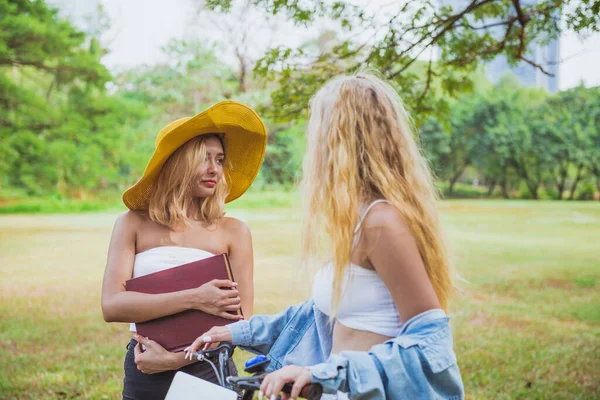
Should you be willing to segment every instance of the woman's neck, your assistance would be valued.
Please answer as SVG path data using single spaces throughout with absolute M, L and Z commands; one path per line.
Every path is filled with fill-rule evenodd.
M 194 198 L 192 202 L 189 203 L 186 210 L 186 214 L 190 219 L 195 221 L 200 219 L 199 218 L 200 210 L 202 203 L 204 199 L 200 198 Z

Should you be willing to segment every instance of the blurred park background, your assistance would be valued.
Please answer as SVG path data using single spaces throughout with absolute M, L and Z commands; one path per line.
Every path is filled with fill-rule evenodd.
M 235 99 L 257 108 L 269 130 L 267 156 L 255 184 L 244 197 L 227 206 L 228 213 L 247 222 L 253 231 L 256 259 L 256 313 L 271 313 L 304 298 L 307 292 L 296 283 L 311 278 L 297 266 L 300 196 L 295 185 L 301 171 L 308 102 L 319 86 L 335 75 L 368 69 L 393 83 L 414 118 L 415 132 L 435 173 L 442 198 L 440 207 L 456 267 L 464 280 L 451 306 L 456 349 L 469 398 L 600 398 L 600 143 L 600 0 L 414 0 L 400 1 L 190 0 L 152 1 L 130 0 L 0 0 L 0 377 L 0 399 L 119 399 L 127 326 L 102 321 L 99 295 L 110 230 L 117 214 L 125 209 L 119 195 L 140 177 L 153 150 L 155 135 L 168 121 L 195 114 L 221 99 Z

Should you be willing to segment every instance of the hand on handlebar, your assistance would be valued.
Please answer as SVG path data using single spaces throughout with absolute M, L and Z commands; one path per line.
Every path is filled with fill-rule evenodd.
M 189 347 L 184 350 L 186 353 L 186 358 L 192 359 L 192 354 L 200 349 L 205 350 L 211 347 L 212 343 L 225 342 L 231 342 L 232 338 L 229 329 L 225 326 L 212 327 L 208 332 L 207 332 L 199 336 Z
M 305 386 L 311 383 L 312 379 L 312 375 L 310 371 L 307 367 L 291 366 L 287 366 L 265 376 L 260 387 L 259 400 L 263 394 L 268 400 L 274 395 L 278 395 L 282 390 L 286 383 L 291 383 L 292 387 L 290 395 L 283 393 L 281 398 L 282 400 L 297 399 Z

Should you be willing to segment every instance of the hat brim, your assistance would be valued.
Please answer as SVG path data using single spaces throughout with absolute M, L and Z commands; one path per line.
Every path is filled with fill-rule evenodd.
M 210 108 L 191 118 L 167 133 L 158 144 L 146 168 L 142 177 L 138 182 L 123 193 L 123 201 L 130 210 L 147 210 L 150 194 L 162 167 L 169 157 L 180 147 L 191 139 L 202 135 L 214 133 L 224 134 L 227 162 L 225 173 L 228 179 L 230 192 L 225 202 L 230 202 L 240 197 L 251 185 L 258 173 L 265 154 L 267 141 L 267 132 L 264 124 L 254 110 L 243 104 L 229 100 L 220 102 Z

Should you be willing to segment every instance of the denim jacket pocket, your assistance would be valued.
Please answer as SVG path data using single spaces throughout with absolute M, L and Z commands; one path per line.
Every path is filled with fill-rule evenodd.
M 447 326 L 437 332 L 427 336 L 412 335 L 400 336 L 394 340 L 398 345 L 405 349 L 416 346 L 420 357 L 428 366 L 433 373 L 439 373 L 449 368 L 457 362 L 456 356 L 453 350 L 452 338 L 450 328 Z
M 449 368 L 457 363 L 457 359 L 453 347 L 453 342 L 450 328 L 446 326 L 439 332 L 428 337 L 424 342 L 419 345 L 422 350 L 423 355 L 427 362 L 433 373 L 439 373 Z

